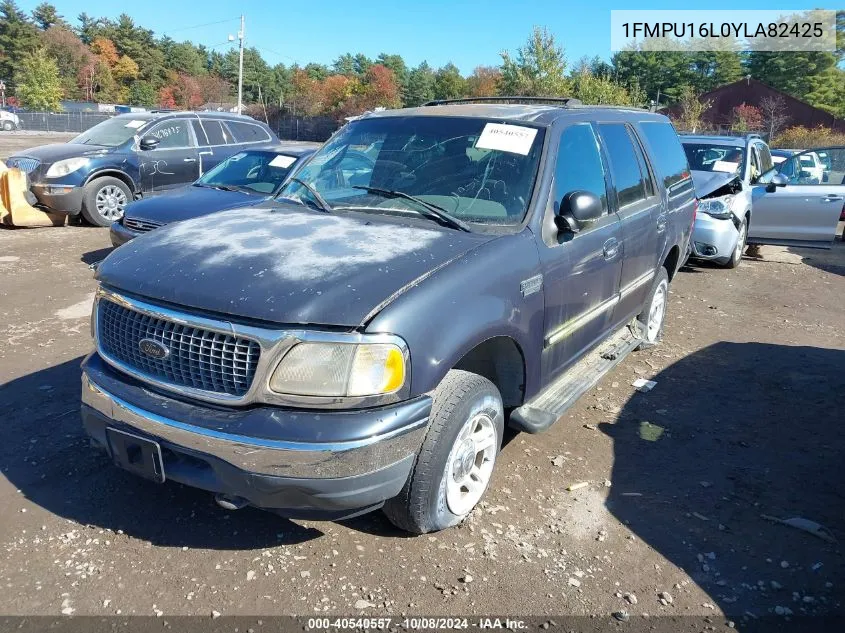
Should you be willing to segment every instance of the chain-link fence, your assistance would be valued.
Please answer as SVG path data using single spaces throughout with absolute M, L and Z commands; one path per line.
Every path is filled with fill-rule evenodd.
M 273 120 L 270 125 L 276 129 L 281 140 L 297 140 L 322 142 L 327 140 L 340 125 L 336 120 L 330 117 L 311 117 L 283 116 L 278 119 L 277 125 L 273 126 Z
M 59 113 L 37 112 L 20 112 L 16 114 L 19 117 L 22 129 L 28 130 L 52 132 L 81 133 L 103 121 L 110 118 L 113 114 L 89 112 L 65 112 Z

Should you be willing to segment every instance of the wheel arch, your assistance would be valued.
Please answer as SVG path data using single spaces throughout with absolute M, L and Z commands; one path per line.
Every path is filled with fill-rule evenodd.
M 667 271 L 670 283 L 672 281 L 679 265 L 681 249 L 678 245 L 674 245 L 669 251 L 661 264 Z
M 521 347 L 515 339 L 507 335 L 496 335 L 477 342 L 464 351 L 460 358 L 450 369 L 459 369 L 480 375 L 491 381 L 499 389 L 505 408 L 520 406 L 524 400 L 526 377 L 525 356 Z
M 138 190 L 134 181 L 128 174 L 118 169 L 110 169 L 102 169 L 94 172 L 87 177 L 83 185 L 86 186 L 95 180 L 106 176 L 110 176 L 118 179 L 128 186 L 131 194 L 134 195 Z

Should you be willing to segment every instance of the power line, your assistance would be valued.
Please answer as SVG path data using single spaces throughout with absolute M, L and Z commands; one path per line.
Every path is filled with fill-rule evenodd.
M 162 34 L 166 34 L 178 32 L 210 26 L 235 21 L 241 19 L 238 17 L 234 17 L 236 18 L 231 18 L 213 22 L 190 26 L 177 28 L 178 29 L 169 29 L 165 31 L 162 31 Z
M 263 47 L 253 46 L 262 52 L 270 53 L 282 58 L 298 63 L 298 60 L 289 56 L 280 53 L 271 49 Z

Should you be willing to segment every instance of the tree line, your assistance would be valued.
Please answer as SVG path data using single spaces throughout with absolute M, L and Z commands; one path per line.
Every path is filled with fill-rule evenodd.
M 750 76 L 841 117 L 845 117 L 845 13 L 839 12 L 837 22 L 839 49 L 835 52 L 743 53 L 730 50 L 712 52 L 628 50 L 615 53 L 608 63 L 598 57 L 571 62 L 551 32 L 536 26 L 523 46 L 512 52 L 501 52 L 499 64 L 477 67 L 466 77 L 452 62 L 435 69 L 425 62 L 411 68 L 399 53 L 382 53 L 373 59 L 361 53 L 340 55 L 332 64 L 268 65 L 258 48 L 249 47 L 244 50 L 244 103 L 310 116 L 323 115 L 339 119 L 378 107 L 414 106 L 435 99 L 505 95 L 572 96 L 586 103 L 646 106 L 655 102 L 661 106 L 684 102 L 718 86 Z M 113 20 L 81 13 L 73 26 L 50 3 L 41 3 L 28 15 L 12 0 L 0 1 L 0 75 L 22 105 L 34 110 L 57 110 L 61 99 L 168 108 L 196 108 L 208 103 L 233 103 L 238 79 L 238 51 L 234 48 L 224 52 L 188 41 L 179 42 L 138 25 L 126 13 Z

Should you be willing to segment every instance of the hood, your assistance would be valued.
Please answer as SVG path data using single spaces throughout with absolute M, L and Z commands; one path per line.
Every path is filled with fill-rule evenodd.
M 375 307 L 401 292 L 422 276 L 495 237 L 489 235 L 460 232 L 442 227 L 403 223 L 375 215 L 343 215 L 318 212 L 296 205 L 279 205 L 273 208 L 250 208 L 228 211 L 174 224 L 143 234 L 112 252 L 97 268 L 98 281 L 119 290 L 190 308 L 277 323 L 358 326 Z
M 240 191 L 229 191 L 189 185 L 131 203 L 126 210 L 126 217 L 145 219 L 167 224 L 198 217 L 216 212 L 257 204 L 268 197 L 264 194 L 250 194 Z
M 13 155 L 11 158 L 22 157 L 30 157 L 39 159 L 43 163 L 52 163 L 63 159 L 82 156 L 101 154 L 116 149 L 103 146 L 72 143 L 62 143 L 58 144 L 50 144 L 27 149 Z
M 738 173 L 728 173 L 715 171 L 705 171 L 691 170 L 691 172 L 697 197 L 701 199 L 739 177 Z

